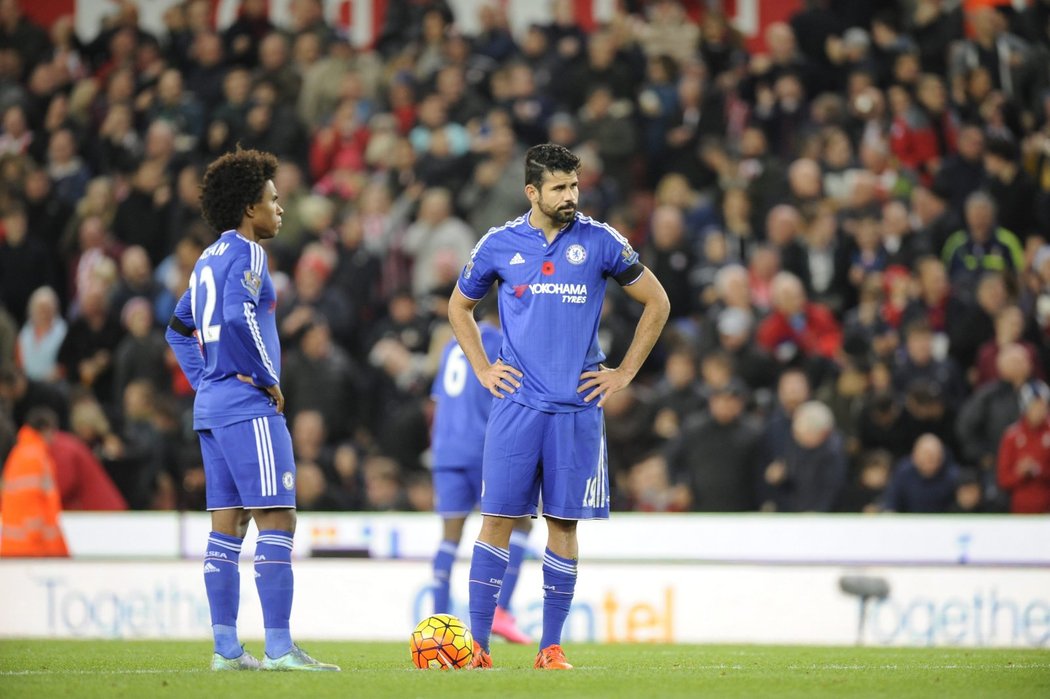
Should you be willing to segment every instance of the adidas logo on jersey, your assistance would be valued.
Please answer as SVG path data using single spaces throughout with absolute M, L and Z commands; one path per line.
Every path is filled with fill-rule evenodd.
M 207 561 L 204 566 L 204 574 L 216 573 L 220 572 L 220 569 L 209 561 Z
M 516 252 L 514 256 L 511 259 L 509 263 L 511 265 L 525 264 L 525 259 L 521 256 L 520 252 Z

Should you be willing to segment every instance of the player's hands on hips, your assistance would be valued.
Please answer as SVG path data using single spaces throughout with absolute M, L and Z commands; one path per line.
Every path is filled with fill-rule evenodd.
M 285 399 L 278 383 L 267 387 L 259 387 L 267 393 L 275 403 L 277 412 L 282 415 L 285 403 Z M 237 379 L 252 386 L 256 386 L 252 377 L 245 375 L 237 374 Z
M 580 380 L 584 382 L 577 389 L 578 394 L 589 391 L 583 400 L 588 403 L 598 397 L 598 407 L 603 407 L 609 395 L 625 388 L 631 381 L 633 377 L 628 375 L 621 369 L 611 369 L 600 365 L 598 370 L 581 373 Z
M 486 368 L 479 377 L 482 384 L 493 396 L 502 399 L 508 394 L 514 393 L 522 384 L 517 380 L 523 377 L 522 371 L 502 362 L 501 359 Z

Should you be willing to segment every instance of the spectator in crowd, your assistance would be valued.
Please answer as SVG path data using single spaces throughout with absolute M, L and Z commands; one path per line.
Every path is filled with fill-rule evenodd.
M 52 264 L 52 259 L 43 241 L 34 236 L 28 235 L 28 221 L 25 208 L 19 204 L 7 206 L 2 222 L 2 233 L 0 237 L 0 302 L 13 312 L 16 322 L 21 323 L 25 321 L 29 301 L 34 291 L 42 286 L 54 286 L 56 276 Z
M 156 160 L 144 160 L 138 168 L 133 179 L 131 193 L 118 205 L 113 227 L 114 236 L 123 244 L 140 246 L 148 252 L 150 262 L 154 265 L 158 264 L 168 252 L 164 247 L 166 243 L 166 216 L 172 193 L 171 187 L 167 180 L 164 163 Z
M 341 344 L 346 343 L 353 333 L 352 307 L 349 300 L 343 298 L 333 286 L 328 283 L 336 263 L 336 255 L 328 246 L 321 243 L 312 243 L 306 246 L 296 262 L 292 283 L 278 299 L 279 330 L 283 338 L 293 340 L 318 313 L 323 317 L 332 335 Z
M 798 369 L 789 369 L 780 374 L 776 388 L 775 402 L 767 415 L 764 429 L 765 437 L 766 455 L 771 460 L 780 458 L 784 453 L 790 440 L 793 418 L 798 407 L 811 399 L 812 392 L 810 382 L 805 372 Z
M 706 402 L 699 388 L 697 364 L 696 358 L 691 348 L 684 346 L 671 351 L 665 360 L 663 378 L 656 386 L 650 400 L 653 417 L 653 432 L 665 439 L 672 439 L 678 436 L 685 421 L 703 410 Z
M 991 198 L 995 201 L 999 222 L 1005 230 L 1012 232 L 1022 243 L 1035 235 L 1037 230 L 1036 211 L 1038 192 L 1036 184 L 1023 168 L 1021 163 L 1019 148 L 1012 139 L 1000 136 L 988 140 L 984 156 L 984 167 L 987 174 L 986 187 Z
M 32 164 L 26 171 L 23 192 L 22 191 L 27 221 L 27 231 L 31 231 L 44 245 L 49 252 L 56 280 L 56 291 L 65 292 L 64 272 L 61 266 L 61 242 L 67 222 L 74 208 L 51 194 L 51 182 L 45 170 Z
M 418 216 L 415 222 L 406 230 L 402 245 L 413 261 L 412 290 L 415 295 L 421 296 L 436 287 L 446 285 L 453 280 L 467 260 L 478 238 L 465 222 L 454 215 L 450 190 L 442 188 L 433 188 L 424 192 L 421 197 Z
M 950 403 L 954 403 L 962 397 L 963 390 L 962 381 L 954 362 L 949 358 L 938 359 L 934 353 L 934 332 L 924 321 L 916 321 L 905 328 L 904 333 L 905 342 L 893 373 L 894 389 L 903 395 L 911 385 L 919 379 L 932 384 L 943 394 Z
M 1030 381 L 1023 385 L 1020 392 L 1021 412 L 1019 420 L 1008 427 L 999 444 L 997 460 L 997 472 L 999 487 L 1009 495 L 1009 512 L 1031 514 L 1050 513 L 1050 388 L 1043 381 Z
M 69 404 L 66 396 L 60 388 L 54 384 L 31 380 L 22 369 L 15 367 L 0 368 L 0 413 L 9 418 L 14 425 L 24 425 L 30 411 L 37 406 L 49 409 L 58 416 L 59 426 L 66 426 L 69 421 Z
M 763 398 L 771 389 L 776 379 L 776 365 L 766 351 L 753 342 L 753 321 L 748 313 L 738 308 L 729 307 L 719 313 L 715 328 L 717 333 L 717 349 L 725 354 L 732 360 L 735 372 L 751 391 L 759 391 L 762 404 L 768 403 L 768 398 Z
M 988 70 L 992 88 L 1001 91 L 1007 97 L 1016 100 L 1018 105 L 1024 108 L 1029 106 L 1029 92 L 1036 77 L 1036 68 L 1033 64 L 1033 55 L 1026 42 L 1018 36 L 1009 33 L 1006 18 L 991 4 L 983 4 L 978 9 L 968 14 L 967 19 L 972 30 L 972 37 L 964 41 L 952 55 L 949 67 L 950 75 L 954 78 L 977 66 Z M 1000 60 L 997 56 L 1011 56 L 1011 61 Z
M 679 512 L 687 510 L 691 496 L 687 485 L 673 483 L 667 459 L 661 453 L 653 453 L 632 464 L 623 477 L 619 479 L 619 488 L 623 494 L 623 501 L 617 503 L 618 509 L 639 512 Z
M 619 192 L 629 192 L 633 180 L 631 170 L 636 149 L 636 139 L 632 103 L 627 100 L 617 100 L 610 87 L 602 83 L 590 87 L 585 101 L 579 112 L 579 135 L 581 142 L 590 142 L 604 163 L 606 171 L 615 182 Z
M 144 299 L 156 315 L 162 309 L 158 305 L 161 301 L 162 285 L 154 279 L 153 268 L 146 250 L 139 246 L 131 246 L 124 249 L 120 257 L 120 277 L 110 292 L 110 303 L 111 307 L 122 312 L 128 301 L 137 298 Z
M 1008 426 L 1015 422 L 1019 415 L 1020 392 L 1031 376 L 1031 366 L 1028 354 L 1022 345 L 1012 344 L 1001 348 L 997 360 L 998 380 L 979 388 L 962 406 L 956 422 L 956 432 L 961 448 L 961 456 L 967 464 L 980 467 L 984 472 L 989 472 L 994 466 L 999 443 Z
M 859 512 L 870 514 L 882 511 L 881 502 L 892 472 L 893 460 L 892 455 L 884 450 L 874 450 L 865 453 L 861 456 L 858 467 L 847 482 L 839 502 L 839 510 L 843 512 Z
M 693 311 L 695 293 L 690 278 L 691 270 L 695 268 L 697 262 L 693 246 L 686 236 L 684 217 L 680 209 L 667 205 L 656 208 L 652 216 L 648 242 L 641 252 L 643 263 L 648 267 L 661 279 L 671 304 L 670 321 L 689 315 Z
M 776 459 L 764 469 L 760 491 L 763 495 L 762 509 L 783 512 L 830 512 L 835 508 L 846 479 L 846 454 L 841 436 L 836 429 L 831 411 L 819 401 L 809 401 L 799 406 L 791 420 L 791 433 L 781 458 Z
M 907 513 L 943 513 L 948 511 L 954 501 L 959 475 L 958 468 L 948 457 L 940 440 L 935 435 L 925 434 L 917 440 L 910 456 L 899 463 L 887 488 L 883 506 L 885 511 Z
M 845 441 L 845 448 L 851 458 L 855 458 L 861 450 L 859 435 L 860 417 L 870 397 L 871 382 L 869 372 L 871 362 L 865 354 L 848 354 L 844 357 L 843 364 L 835 378 L 824 382 L 816 392 L 817 399 L 827 405 L 832 412 Z
M 16 350 L 16 360 L 30 380 L 55 383 L 64 376 L 64 371 L 58 361 L 59 353 L 68 331 L 68 325 L 61 315 L 58 296 L 51 287 L 41 286 L 30 295 L 27 311 L 27 319 L 18 335 Z
M 922 241 L 930 253 L 939 256 L 948 238 L 960 228 L 961 220 L 955 210 L 949 206 L 948 194 L 943 187 L 932 186 L 928 187 L 919 185 L 913 189 L 910 198 L 910 207 L 917 226 L 916 235 Z
M 1014 276 L 1025 267 L 1023 250 L 1016 236 L 1010 231 L 998 225 L 996 218 L 996 206 L 994 200 L 986 193 L 977 191 L 967 197 L 965 208 L 965 229 L 956 232 L 948 239 L 942 252 L 942 257 L 953 284 L 964 296 L 975 289 L 977 280 L 982 273 L 987 271 L 1006 272 Z
M 945 310 L 953 311 L 947 317 L 949 352 L 958 365 L 964 367 L 973 367 L 981 345 L 995 334 L 994 320 L 1002 310 L 1006 308 L 1010 301 L 1006 280 L 1001 273 L 986 273 L 979 279 L 974 300 L 957 303 L 955 309 L 949 301 Z
M 120 511 L 129 509 L 127 503 L 100 462 L 87 446 L 76 435 L 56 429 L 47 445 L 55 466 L 55 477 L 64 511 Z
M 1012 344 L 1020 344 L 1028 353 L 1034 376 L 1041 379 L 1046 375 L 1037 346 L 1023 337 L 1026 321 L 1024 314 L 1019 306 L 1010 305 L 1003 308 L 994 319 L 995 335 L 979 347 L 977 356 L 975 386 L 978 387 L 998 379 L 997 364 L 998 356 L 1002 348 Z
M 512 129 L 506 125 L 492 128 L 488 138 L 487 151 L 475 168 L 473 177 L 457 194 L 457 205 L 466 212 L 466 219 L 476 236 L 499 222 L 510 221 L 522 214 L 521 193 L 524 183 L 520 167 L 522 157 Z
M 104 403 L 112 400 L 114 379 L 113 364 L 114 353 L 124 334 L 119 321 L 111 311 L 105 289 L 96 283 L 83 291 L 80 308 L 80 316 L 71 324 L 60 349 L 58 357 L 64 374 L 71 383 L 91 390 Z
M 952 514 L 979 514 L 995 512 L 994 505 L 985 498 L 983 485 L 979 473 L 972 469 L 960 469 L 953 502 L 947 511 Z
M 114 350 L 113 368 L 114 380 L 114 395 L 123 396 L 127 387 L 132 381 L 146 380 L 158 391 L 166 390 L 172 382 L 166 366 L 165 357 L 167 351 L 167 345 L 161 332 L 154 324 L 154 311 L 149 301 L 141 297 L 133 297 L 123 307 L 121 313 L 121 321 L 126 333 Z
M 977 124 L 967 124 L 959 129 L 956 151 L 945 159 L 935 177 L 929 192 L 943 199 L 950 209 L 961 214 L 968 197 L 979 189 L 984 179 L 983 156 L 985 140 L 983 132 Z
M 747 511 L 755 509 L 756 477 L 760 467 L 761 441 L 761 428 L 759 422 L 745 412 L 748 388 L 738 379 L 734 379 L 724 386 L 712 388 L 708 394 L 708 413 L 684 427 L 680 438 L 671 444 L 666 458 L 675 481 L 689 488 L 689 509 L 696 511 Z
M 90 176 L 90 171 L 78 153 L 76 137 L 70 128 L 62 128 L 51 134 L 47 151 L 47 171 L 52 183 L 54 195 L 66 204 L 73 205 L 83 196 Z
M 681 425 L 672 411 L 663 408 L 661 420 L 654 419 L 661 407 L 654 406 L 654 400 L 649 391 L 629 386 L 622 391 L 610 395 L 604 407 L 607 427 L 610 482 L 623 479 L 636 464 L 644 460 L 666 440 L 675 436 L 680 429 Z M 674 362 L 671 372 L 675 372 L 675 368 L 684 369 L 683 362 Z
M 782 364 L 807 364 L 815 366 L 821 361 L 833 359 L 841 348 L 842 338 L 841 331 L 835 318 L 825 306 L 808 301 L 802 284 L 796 276 L 788 272 L 780 272 L 773 280 L 771 291 L 772 311 L 759 325 L 756 336 L 757 342 Z
M 332 439 L 341 440 L 352 435 L 363 420 L 365 386 L 358 367 L 344 349 L 333 342 L 329 327 L 323 315 L 315 314 L 298 332 L 298 346 L 290 353 L 284 364 L 282 384 L 290 419 L 294 422 L 300 411 L 314 411 L 322 418 L 325 431 Z M 315 456 L 311 461 L 319 461 Z

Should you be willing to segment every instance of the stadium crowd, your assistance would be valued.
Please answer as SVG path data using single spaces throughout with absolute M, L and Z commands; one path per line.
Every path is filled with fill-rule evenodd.
M 0 0 L 0 454 L 6 454 L 31 407 L 48 405 L 69 437 L 53 448 L 67 508 L 202 509 L 204 478 L 190 416 L 192 393 L 163 340 L 163 329 L 199 255 L 216 237 L 199 216 L 198 187 L 204 165 L 238 144 L 278 154 L 283 227 L 268 248 L 284 354 L 282 385 L 297 459 L 299 508 L 341 510 L 431 509 L 428 457 L 429 389 L 441 349 L 450 336 L 445 307 L 459 271 L 483 232 L 524 212 L 522 152 L 546 140 L 566 145 L 582 156 L 581 210 L 626 234 L 667 290 L 673 305 L 668 329 L 635 385 L 609 398 L 606 409 L 614 509 L 644 511 L 1050 512 L 1050 392 L 1042 382 L 1050 365 L 1050 0 L 1032 0 L 1026 9 L 947 0 L 810 2 L 788 21 L 765 28 L 765 52 L 751 55 L 715 2 L 624 2 L 611 21 L 586 34 L 577 26 L 569 0 L 554 0 L 553 23 L 513 35 L 497 2 L 481 5 L 479 34 L 465 37 L 444 0 L 391 0 L 375 46 L 357 48 L 325 20 L 320 0 L 294 0 L 289 26 L 272 25 L 265 0 L 244 0 L 233 25 L 215 28 L 209 0 L 174 2 L 157 36 L 140 28 L 134 3 L 123 2 L 91 41 L 80 40 L 68 16 L 45 30 L 22 16 L 17 0 Z M 617 288 L 605 300 L 600 338 L 613 366 L 630 342 L 631 310 Z

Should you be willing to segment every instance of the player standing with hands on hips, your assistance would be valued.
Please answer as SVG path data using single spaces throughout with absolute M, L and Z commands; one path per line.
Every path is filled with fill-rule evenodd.
M 272 154 L 240 149 L 217 158 L 206 170 L 201 189 L 201 206 L 204 218 L 221 235 L 197 260 L 186 291 L 180 299 L 165 335 L 195 392 L 194 429 L 198 432 L 206 478 L 206 499 L 212 522 L 204 565 L 204 580 L 210 607 L 214 639 L 213 670 L 276 670 L 339 671 L 338 666 L 317 662 L 291 641 L 289 622 L 293 593 L 291 558 L 295 525 L 295 467 L 290 436 L 283 413 L 284 398 L 279 385 L 281 355 L 274 313 L 277 297 L 268 270 L 266 253 L 258 242 L 276 237 L 283 213 L 273 181 L 278 162 Z M 236 626 L 240 594 L 239 557 L 248 522 L 254 517 L 258 530 L 254 570 L 265 626 L 265 656 L 261 663 L 239 643 Z
M 544 592 L 543 627 L 536 669 L 572 669 L 559 643 L 575 589 L 578 556 L 577 521 L 609 518 L 608 470 L 602 406 L 608 395 L 626 387 L 638 372 L 661 333 L 669 312 L 669 301 L 659 281 L 640 262 L 627 240 L 610 226 L 577 213 L 579 158 L 563 146 L 544 144 L 529 148 L 525 160 L 525 193 L 532 206 L 526 214 L 502 226 L 490 229 L 475 247 L 450 299 L 449 318 L 460 346 L 482 385 L 495 396 L 485 438 L 481 498 L 482 528 L 473 551 L 469 582 L 471 628 L 475 641 L 474 667 L 492 667 L 488 646 L 494 612 L 509 558 L 508 545 L 517 518 L 536 516 L 540 493 L 549 532 L 543 563 Z M 605 368 L 597 335 L 606 282 L 611 276 L 644 308 L 632 342 L 619 368 Z M 497 280 L 503 340 L 497 362 L 489 362 L 472 309 Z

